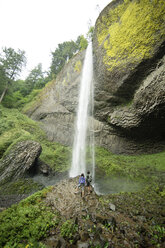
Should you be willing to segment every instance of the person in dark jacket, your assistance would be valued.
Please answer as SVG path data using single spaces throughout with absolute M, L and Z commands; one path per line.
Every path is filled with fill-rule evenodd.
M 91 181 L 92 183 L 92 177 L 90 173 L 90 171 L 87 172 L 86 180 L 86 184 L 88 192 L 89 195 L 92 190 Z

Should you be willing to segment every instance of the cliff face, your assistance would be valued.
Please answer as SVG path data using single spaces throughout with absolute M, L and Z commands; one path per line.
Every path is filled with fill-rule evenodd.
M 81 74 L 82 67 L 84 56 L 84 51 L 73 58 L 70 62 L 66 64 L 62 71 L 58 74 L 57 78 L 51 84 L 44 88 L 39 98 L 39 99 L 31 109 L 27 111 L 27 114 L 33 119 L 41 122 L 43 128 L 46 132 L 49 139 L 53 141 L 59 142 L 66 145 L 71 145 L 73 139 L 74 119 L 77 106 L 78 96 L 78 90 Z
M 103 146 L 116 153 L 154 152 L 159 151 L 164 147 L 165 133 L 165 127 L 164 123 L 165 119 L 165 2 L 162 0 L 155 0 L 151 1 L 147 0 L 114 0 L 102 11 L 96 22 L 93 40 L 94 70 L 95 88 L 95 138 L 97 145 Z M 73 125 L 77 106 L 78 90 L 81 77 L 81 72 L 84 56 L 84 52 L 75 56 L 63 69 L 53 83 L 45 88 L 42 93 L 39 100 L 33 108 L 27 112 L 34 119 L 40 121 L 50 140 L 54 140 L 64 144 L 71 145 L 73 141 Z
M 165 24 L 165 1 L 151 1 L 147 0 L 133 1 L 129 1 L 114 0 L 101 13 L 96 22 L 93 43 L 94 50 L 95 86 L 95 117 L 108 125 L 109 133 L 109 139 L 113 144 L 112 150 L 116 152 L 125 152 L 144 151 L 159 150 L 165 137 L 165 128 L 163 124 L 165 119 Z M 110 134 L 115 133 L 115 138 Z

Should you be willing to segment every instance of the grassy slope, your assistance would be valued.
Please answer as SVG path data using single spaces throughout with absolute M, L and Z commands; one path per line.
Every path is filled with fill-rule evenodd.
M 132 156 L 124 155 L 119 155 L 113 154 L 103 148 L 96 147 L 96 164 L 100 169 L 104 171 L 106 175 L 119 176 L 128 176 L 131 178 L 148 180 L 150 176 L 152 176 L 151 180 L 152 179 L 158 175 L 156 174 L 160 175 L 160 173 L 165 171 L 165 161 L 164 159 L 165 155 L 165 151 L 159 152 L 161 153 L 152 154 L 136 155 Z
M 38 123 L 30 119 L 26 116 L 22 114 L 16 109 L 10 109 L 0 106 L 0 158 L 6 155 L 14 144 L 20 141 L 27 140 L 34 140 L 40 143 L 42 147 L 42 152 L 40 156 L 40 159 L 52 167 L 55 171 L 63 171 L 67 170 L 70 164 L 70 149 L 54 142 L 49 142 L 46 138 L 46 136 L 39 126 Z

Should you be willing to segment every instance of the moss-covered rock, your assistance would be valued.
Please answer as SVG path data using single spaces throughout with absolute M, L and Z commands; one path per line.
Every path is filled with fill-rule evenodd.
M 154 54 L 156 50 L 165 39 L 165 2 L 162 0 L 156 0 L 152 1 L 146 0 L 135 1 L 127 0 L 122 1 L 113 1 L 117 4 L 111 8 L 107 8 L 106 14 L 103 12 L 96 25 L 97 33 L 97 39 L 100 47 L 102 45 L 105 50 L 105 54 L 103 58 L 103 63 L 107 65 L 107 70 L 111 71 L 118 66 L 120 70 L 124 71 L 128 65 L 132 64 L 132 67 L 129 69 L 134 69 L 136 65 L 142 61 L 142 60 L 151 58 Z
M 146 0 L 114 0 L 101 12 L 96 22 L 93 41 L 94 55 L 95 92 L 95 114 L 96 118 L 109 125 L 104 126 L 107 131 L 107 138 L 104 142 L 104 146 L 116 153 L 129 152 L 148 152 L 151 148 L 149 148 L 147 139 L 150 139 L 149 143 L 152 144 L 153 150 L 163 149 L 164 145 L 165 130 L 163 124 L 165 118 L 164 83 L 164 66 L 165 44 L 165 2 L 161 0 L 156 0 L 152 1 Z M 163 144 L 159 143 L 160 139 Z

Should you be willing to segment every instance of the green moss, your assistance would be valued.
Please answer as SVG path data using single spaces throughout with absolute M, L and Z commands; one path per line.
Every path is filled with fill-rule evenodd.
M 154 52 L 155 46 L 163 41 L 165 37 L 165 0 L 152 0 L 154 1 L 146 0 L 138 0 L 130 1 L 125 1 L 114 9 L 111 9 L 107 15 L 102 17 L 102 18 L 97 24 L 97 36 L 99 44 L 103 44 L 106 54 L 103 59 L 103 61 L 107 66 L 108 70 L 111 70 L 115 67 L 119 67 L 124 69 L 127 63 L 135 64 L 138 63 L 144 59 L 150 58 Z
M 0 158 L 8 154 L 13 146 L 17 143 L 21 141 L 28 140 L 32 140 L 36 141 L 40 143 L 42 147 L 42 152 L 40 157 L 42 161 L 51 166 L 54 170 L 59 171 L 64 171 L 68 169 L 70 165 L 70 152 L 71 154 L 70 148 L 61 145 L 57 143 L 48 141 L 45 134 L 41 128 L 40 128 L 38 123 L 32 120 L 25 115 L 21 114 L 17 109 L 8 109 L 1 106 L 0 107 L 1 116 L 0 121 Z

